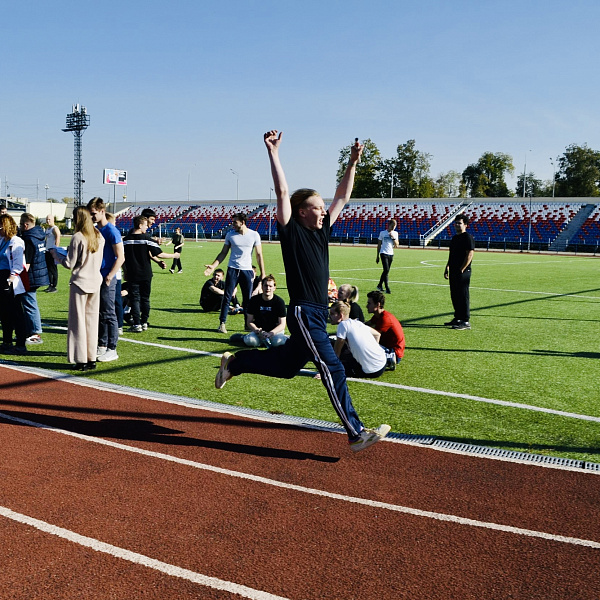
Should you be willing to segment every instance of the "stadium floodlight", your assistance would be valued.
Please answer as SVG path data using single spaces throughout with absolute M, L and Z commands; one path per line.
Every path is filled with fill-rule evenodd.
M 82 137 L 83 131 L 90 125 L 90 118 L 85 107 L 75 103 L 72 107 L 72 112 L 66 116 L 66 128 L 61 130 L 65 132 L 73 132 L 74 136 L 74 201 L 76 206 L 82 205 L 82 193 L 84 181 L 82 177 Z

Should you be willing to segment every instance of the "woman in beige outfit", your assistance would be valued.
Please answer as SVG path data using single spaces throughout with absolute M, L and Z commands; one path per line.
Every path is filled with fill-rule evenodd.
M 68 319 L 67 348 L 68 361 L 75 364 L 75 369 L 83 371 L 94 369 L 96 365 L 100 296 L 100 287 L 103 279 L 100 272 L 103 254 L 104 239 L 94 226 L 88 208 L 78 207 L 74 216 L 75 232 L 68 248 L 66 257 L 60 256 L 55 249 L 51 250 L 56 261 L 71 271 Z

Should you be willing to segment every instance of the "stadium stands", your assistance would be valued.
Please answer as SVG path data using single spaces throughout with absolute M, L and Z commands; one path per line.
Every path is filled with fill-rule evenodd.
M 547 247 L 559 236 L 585 205 L 591 209 L 593 205 L 577 199 L 573 202 L 542 200 L 532 202 L 504 199 L 497 202 L 474 199 L 465 211 L 470 217 L 470 231 L 478 243 L 530 243 Z M 464 199 L 430 200 L 380 201 L 353 201 L 343 211 L 333 227 L 332 238 L 342 241 L 374 242 L 391 217 L 398 221 L 397 229 L 401 243 L 417 244 L 420 236 L 447 217 L 454 207 L 458 207 Z M 254 202 L 245 204 L 209 204 L 185 206 L 171 205 L 151 207 L 157 214 L 157 223 L 168 232 L 177 225 L 188 235 L 195 235 L 200 231 L 210 237 L 223 237 L 230 224 L 231 216 L 239 211 L 248 214 L 248 226 L 257 231 L 264 238 L 277 236 L 274 204 Z M 563 236 L 570 236 L 570 243 L 598 245 L 600 237 L 600 205 L 598 205 L 574 234 L 567 230 Z M 133 218 L 145 207 L 129 207 L 117 217 L 117 226 L 124 231 L 131 227 Z M 455 232 L 450 224 L 435 239 L 440 242 L 447 242 Z M 586 213 L 582 212 L 578 218 L 582 220 Z M 577 219 L 571 227 L 576 229 Z

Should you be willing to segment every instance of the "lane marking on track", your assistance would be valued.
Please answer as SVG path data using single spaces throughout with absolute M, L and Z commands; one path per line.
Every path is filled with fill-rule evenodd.
M 401 390 L 461 399 L 536 412 L 563 417 L 595 422 L 600 422 L 600 417 L 568 412 L 521 403 L 452 392 L 417 387 L 368 379 L 352 378 L 348 377 L 348 381 L 369 385 L 381 386 Z M 133 339 L 120 337 L 119 341 L 127 342 L 141 345 L 211 357 L 220 358 L 223 354 L 183 347 L 179 347 Z M 303 368 L 300 372 L 306 375 L 314 375 L 315 371 Z M 66 327 L 52 326 L 47 328 L 66 330 Z M 84 383 L 78 382 L 78 384 L 87 385 Z M 88 385 L 94 387 L 93 383 Z M 2 365 L 8 367 L 11 365 Z
M 85 536 L 14 511 L 0 505 L 0 515 L 17 522 L 58 537 L 68 541 L 117 558 L 158 571 L 170 576 L 184 579 L 202 586 L 231 593 L 252 600 L 288 600 L 288 599 L 242 585 L 208 576 L 154 559 L 144 555 Z
M 222 468 L 211 465 L 139 448 L 54 427 L 28 420 L 0 413 L 0 418 L 26 425 L 47 430 L 101 445 L 206 471 L 288 490 L 365 506 L 466 526 L 474 527 L 572 545 L 600 549 L 600 542 L 548 533 L 495 523 L 476 520 L 449 514 L 427 511 L 358 497 L 354 497 L 279 481 L 255 475 Z

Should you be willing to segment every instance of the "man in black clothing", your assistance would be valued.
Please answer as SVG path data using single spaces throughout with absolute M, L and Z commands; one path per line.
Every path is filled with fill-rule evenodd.
M 147 236 L 148 218 L 140 215 L 134 218 L 134 230 L 123 239 L 125 258 L 125 267 L 130 307 L 133 324 L 130 331 L 137 333 L 147 329 L 150 307 L 151 280 L 153 275 L 151 263 L 151 257 L 163 259 L 180 257 L 178 253 L 172 254 L 164 253 L 158 244 Z
M 181 254 L 184 243 L 185 245 L 185 240 L 180 227 L 176 227 L 175 231 L 172 236 L 171 242 L 166 243 L 172 243 L 174 247 L 174 252 Z M 182 273 L 182 266 L 180 258 L 175 258 L 173 261 L 170 271 L 173 275 L 175 273 L 175 269 L 177 269 L 177 274 Z
M 348 435 L 351 448 L 355 452 L 368 447 L 383 438 L 391 430 L 387 424 L 373 430 L 365 429 L 355 410 L 348 390 L 344 368 L 333 350 L 327 333 L 329 262 L 328 244 L 333 224 L 350 198 L 357 165 L 364 147 L 356 140 L 350 149 L 349 162 L 328 211 L 321 196 L 313 189 L 299 189 L 290 197 L 284 172 L 279 159 L 279 150 L 282 134 L 272 129 L 263 136 L 268 153 L 277 201 L 277 224 L 290 299 L 287 316 L 287 325 L 291 335 L 286 344 L 265 350 L 243 350 L 234 355 L 224 353 L 214 384 L 220 390 L 231 377 L 246 373 L 252 373 L 281 378 L 293 378 L 310 359 L 315 362 L 333 406 Z
M 253 347 L 263 346 L 268 347 L 278 346 L 286 343 L 287 339 L 284 333 L 286 324 L 286 307 L 283 299 L 275 294 L 276 286 L 276 281 L 273 275 L 269 275 L 261 281 L 262 293 L 251 297 L 246 309 L 246 329 L 250 332 L 246 334 L 233 334 L 230 339 L 231 343 Z
M 466 232 L 469 221 L 468 215 L 459 214 L 454 221 L 456 233 L 450 243 L 449 256 L 444 273 L 444 277 L 449 280 L 451 299 L 454 309 L 454 318 L 444 324 L 458 330 L 470 329 L 470 302 L 469 289 L 471 274 L 471 264 L 474 254 L 475 243 L 472 235 Z
M 199 302 L 205 312 L 221 311 L 220 310 L 225 288 L 224 276 L 224 272 L 221 268 L 214 270 L 213 277 L 205 282 L 201 291 Z

